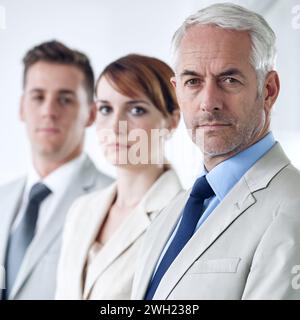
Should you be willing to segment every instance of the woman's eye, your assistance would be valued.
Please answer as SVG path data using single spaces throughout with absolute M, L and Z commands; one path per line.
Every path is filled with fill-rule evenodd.
M 141 107 L 133 107 L 132 109 L 131 107 L 130 113 L 133 115 L 138 116 L 143 115 L 147 112 L 145 108 Z
M 100 106 L 98 109 L 99 112 L 103 115 L 108 115 L 112 110 L 113 109 L 109 106 Z

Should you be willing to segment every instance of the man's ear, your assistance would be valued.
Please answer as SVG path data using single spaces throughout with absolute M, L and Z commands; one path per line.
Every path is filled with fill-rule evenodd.
M 177 109 L 172 112 L 172 115 L 168 115 L 166 127 L 167 131 L 168 129 L 168 133 L 165 137 L 165 139 L 170 139 L 172 136 L 174 132 L 178 126 L 180 119 L 180 111 L 181 110 Z
M 170 78 L 170 81 L 173 87 L 176 88 L 176 77 L 174 76 Z
M 96 104 L 97 103 L 93 102 L 91 104 L 90 102 L 89 109 L 89 115 L 86 126 L 87 127 L 91 126 L 95 121 L 97 112 Z
M 170 130 L 173 130 L 177 128 L 180 120 L 180 111 L 179 109 L 175 109 L 170 117 Z
M 25 117 L 24 104 L 24 96 L 23 94 L 20 98 L 19 107 L 19 117 L 21 121 L 25 121 Z
M 267 112 L 270 112 L 272 107 L 276 100 L 278 96 L 280 89 L 280 83 L 278 75 L 276 71 L 270 71 L 267 75 L 265 80 L 264 91 L 264 107 Z

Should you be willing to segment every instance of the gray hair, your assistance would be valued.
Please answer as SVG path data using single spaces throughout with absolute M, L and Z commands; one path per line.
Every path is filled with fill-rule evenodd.
M 172 48 L 173 58 L 176 66 L 177 54 L 182 39 L 189 28 L 195 25 L 215 25 L 221 28 L 239 31 L 248 31 L 252 44 L 252 50 L 250 58 L 250 62 L 256 72 L 259 93 L 263 92 L 262 91 L 265 78 L 268 72 L 274 69 L 276 57 L 276 37 L 274 32 L 264 18 L 260 15 L 243 7 L 230 3 L 221 3 L 209 6 L 188 17 L 174 35 L 172 42 Z

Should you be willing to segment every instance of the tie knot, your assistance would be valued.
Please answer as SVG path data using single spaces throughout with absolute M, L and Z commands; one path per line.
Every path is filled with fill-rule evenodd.
M 41 183 L 36 183 L 31 189 L 29 196 L 29 201 L 31 202 L 33 201 L 39 204 L 40 203 L 51 193 L 51 190 L 45 185 Z
M 198 178 L 194 184 L 190 195 L 191 196 L 195 198 L 200 198 L 204 200 L 205 199 L 209 198 L 215 194 L 213 190 L 209 184 L 206 178 L 206 176 L 201 176 L 203 177 Z

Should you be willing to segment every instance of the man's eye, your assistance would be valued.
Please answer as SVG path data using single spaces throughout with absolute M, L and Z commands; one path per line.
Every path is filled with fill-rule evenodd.
M 135 116 L 140 116 L 146 114 L 144 113 L 148 113 L 147 112 L 145 108 L 136 106 L 136 107 L 131 108 L 130 113 Z
M 43 101 L 44 97 L 41 95 L 35 95 L 37 96 L 32 96 L 32 98 L 31 99 L 36 102 L 40 102 Z
M 100 106 L 98 109 L 99 112 L 103 115 L 108 115 L 112 110 L 113 109 L 109 106 Z
M 72 101 L 72 99 L 68 97 L 60 97 L 59 100 L 60 104 L 65 105 L 70 104 Z
M 237 84 L 241 82 L 236 79 L 232 77 L 227 77 L 223 79 L 223 82 L 227 84 Z
M 198 79 L 190 79 L 186 81 L 185 81 L 184 85 L 187 86 L 191 86 L 189 87 L 195 86 L 200 84 L 200 80 Z

